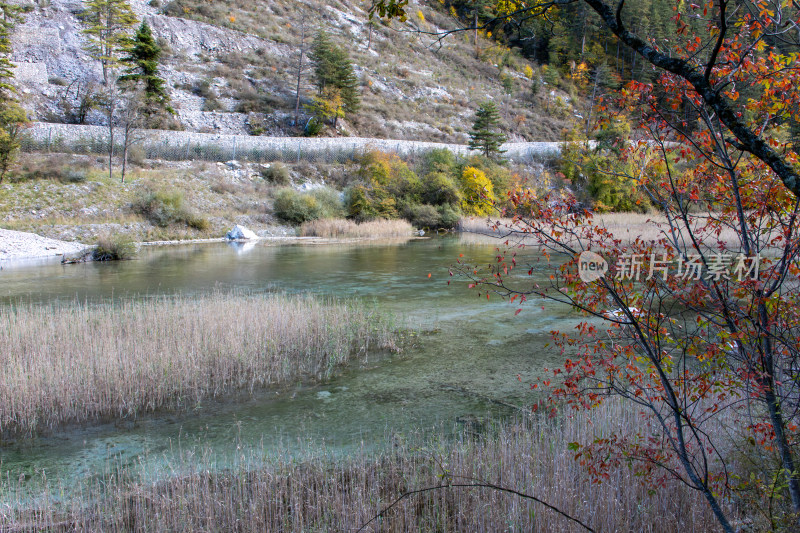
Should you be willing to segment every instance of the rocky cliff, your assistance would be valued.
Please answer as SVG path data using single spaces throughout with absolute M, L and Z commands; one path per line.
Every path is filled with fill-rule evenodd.
M 565 96 L 557 103 L 531 97 L 527 63 L 512 51 L 497 52 L 487 40 L 485 57 L 475 59 L 472 44 L 461 35 L 434 46 L 418 34 L 380 24 L 369 25 L 365 11 L 354 1 L 337 0 L 298 2 L 279 0 L 258 4 L 219 2 L 169 2 L 129 0 L 140 19 L 147 20 L 164 51 L 161 73 L 166 80 L 181 127 L 190 131 L 235 134 L 295 135 L 297 131 L 291 127 L 301 24 L 306 26 L 308 35 L 323 27 L 349 51 L 362 84 L 363 111 L 343 122 L 338 133 L 344 135 L 465 143 L 477 103 L 488 98 L 500 102 L 508 134 L 512 140 L 555 140 L 574 112 Z M 15 29 L 12 40 L 16 76 L 22 99 L 35 121 L 77 122 L 80 102 L 99 90 L 100 65 L 86 53 L 81 17 L 83 2 L 75 0 L 17 0 L 26 7 L 25 22 Z M 426 31 L 437 30 L 447 22 L 434 3 L 416 6 Z M 313 92 L 309 71 L 304 72 L 301 97 L 307 102 Z M 103 124 L 104 117 L 96 108 L 85 117 L 88 124 Z M 500 83 L 503 76 L 512 82 L 512 90 Z M 554 92 L 546 97 L 556 101 Z

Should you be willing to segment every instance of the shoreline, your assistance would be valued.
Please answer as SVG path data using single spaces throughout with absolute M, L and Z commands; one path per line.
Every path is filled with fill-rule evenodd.
M 4 229 L 0 227 L 0 268 L 8 266 L 53 259 L 79 253 L 94 246 L 74 241 L 66 241 L 48 238 L 35 233 Z M 350 237 L 334 238 L 291 236 L 268 236 L 250 240 L 231 240 L 224 237 L 195 239 L 152 241 L 136 242 L 137 246 L 145 247 L 158 246 L 172 246 L 196 244 L 225 243 L 255 244 L 259 243 L 272 244 L 341 244 L 380 240 L 414 239 L 429 238 L 416 236 L 388 238 L 382 237 Z

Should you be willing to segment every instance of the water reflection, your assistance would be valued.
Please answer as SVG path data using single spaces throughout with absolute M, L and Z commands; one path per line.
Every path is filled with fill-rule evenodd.
M 234 250 L 238 255 L 243 255 L 254 250 L 256 245 L 256 241 L 229 241 L 228 246 Z

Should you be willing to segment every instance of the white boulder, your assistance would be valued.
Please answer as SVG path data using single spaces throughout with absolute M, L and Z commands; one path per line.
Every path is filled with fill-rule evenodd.
M 259 239 L 259 236 L 249 229 L 243 226 L 236 224 L 226 235 L 227 240 L 255 240 Z

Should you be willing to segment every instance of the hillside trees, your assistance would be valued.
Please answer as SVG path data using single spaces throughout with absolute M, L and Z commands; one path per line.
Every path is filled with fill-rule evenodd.
M 498 254 L 497 264 L 481 269 L 466 264 L 462 270 L 479 289 L 522 300 L 535 295 L 560 301 L 587 315 L 576 336 L 556 331 L 556 344 L 564 350 L 565 364 L 535 386 L 551 386 L 550 395 L 578 408 L 592 408 L 611 394 L 625 399 L 650 420 L 652 432 L 631 435 L 623 430 L 571 445 L 593 476 L 602 481 L 610 464 L 630 463 L 655 490 L 667 477 L 682 481 L 705 499 L 725 531 L 735 531 L 728 504 L 737 504 L 769 530 L 800 528 L 800 390 L 800 285 L 798 217 L 800 213 L 800 163 L 786 132 L 798 117 L 800 72 L 800 9 L 794 2 L 732 2 L 677 3 L 664 38 L 639 23 L 638 5 L 587 0 L 566 4 L 588 8 L 629 58 L 630 70 L 649 70 L 656 82 L 642 78 L 627 83 L 616 106 L 632 115 L 640 141 L 624 146 L 618 157 L 628 168 L 606 167 L 605 172 L 635 184 L 660 211 L 659 236 L 649 240 L 614 235 L 589 213 L 562 199 L 518 191 L 512 200 L 524 210 L 507 226 L 498 227 L 510 242 L 517 238 L 567 257 L 567 263 L 553 270 L 548 284 L 525 283 L 508 274 L 515 268 L 514 249 Z M 547 14 L 555 3 L 498 2 L 496 20 L 511 21 Z M 584 279 L 579 274 L 590 250 L 612 267 L 605 275 Z M 376 1 L 376 12 L 397 17 L 403 12 L 404 1 Z
M 343 118 L 348 113 L 356 113 L 360 106 L 360 98 L 358 89 L 359 81 L 347 52 L 341 47 L 333 43 L 326 31 L 319 31 L 315 37 L 309 56 L 314 65 L 314 83 L 317 89 L 317 94 L 309 108 L 312 113 L 319 122 L 330 121 L 335 129 L 339 118 Z
M 130 42 L 128 36 L 129 31 L 133 28 L 137 20 L 127 0 L 85 0 L 86 8 L 84 22 L 87 26 L 83 31 L 88 40 L 87 49 L 92 56 L 100 62 L 105 86 L 108 87 L 116 70 L 120 65 L 123 54 L 128 50 Z
M 153 39 L 149 26 L 143 22 L 133 39 L 129 35 L 138 20 L 126 0 L 87 0 L 84 21 L 87 26 L 84 30 L 87 40 L 86 49 L 102 66 L 104 89 L 100 104 L 106 116 L 108 131 L 108 155 L 109 179 L 113 174 L 113 160 L 115 148 L 115 128 L 121 127 L 123 131 L 123 169 L 121 178 L 124 182 L 128 150 L 136 137 L 133 133 L 160 113 L 169 112 L 168 99 L 162 80 L 157 74 L 160 50 Z M 129 66 L 122 75 L 120 71 L 125 65 Z
M 152 30 L 146 21 L 142 21 L 133 38 L 128 41 L 126 49 L 127 55 L 119 60 L 123 65 L 127 65 L 123 75 L 119 77 L 119 82 L 124 86 L 132 86 L 141 85 L 143 104 L 141 111 L 144 115 L 145 123 L 152 126 L 157 126 L 158 118 L 166 113 L 174 113 L 169 104 L 169 96 L 166 90 L 164 79 L 158 75 L 159 62 L 161 55 L 161 49 L 157 44 L 152 34 Z

